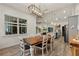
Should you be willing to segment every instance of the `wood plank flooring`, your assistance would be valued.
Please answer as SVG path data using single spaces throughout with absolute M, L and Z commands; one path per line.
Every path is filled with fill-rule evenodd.
M 64 43 L 64 38 L 62 37 L 58 39 L 54 39 L 53 51 L 51 53 L 50 52 L 48 56 L 71 56 L 71 51 L 68 43 Z M 20 51 L 21 53 L 19 46 L 20 45 L 15 45 L 17 46 L 8 47 L 10 48 L 0 49 L 0 56 L 20 56 L 21 55 Z
M 13 56 L 18 54 L 20 50 L 19 47 L 19 45 L 14 46 L 3 49 L 0 49 L 0 56 Z
M 58 39 L 55 39 L 54 41 L 53 50 L 51 54 L 49 55 L 52 56 L 71 56 L 71 52 L 70 45 L 68 43 L 64 43 L 64 38 L 62 37 Z

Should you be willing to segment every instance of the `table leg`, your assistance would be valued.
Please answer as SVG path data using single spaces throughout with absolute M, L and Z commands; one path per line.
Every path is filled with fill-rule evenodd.
M 74 47 L 74 56 L 76 56 L 76 47 Z
M 32 57 L 34 54 L 34 52 L 33 54 L 34 50 L 33 46 L 30 46 L 30 52 Z

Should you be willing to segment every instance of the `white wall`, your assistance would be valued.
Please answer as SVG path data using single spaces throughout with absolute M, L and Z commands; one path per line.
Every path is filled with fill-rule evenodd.
M 75 15 L 79 15 L 79 4 L 77 4 L 75 8 Z M 79 30 L 79 16 L 78 18 L 78 32 Z
M 0 49 L 12 46 L 18 44 L 19 44 L 19 39 L 21 38 L 22 40 L 22 38 L 27 36 L 28 35 L 32 34 L 36 34 L 36 17 L 32 15 L 19 11 L 10 7 L 4 5 L 0 5 Z M 10 15 L 16 17 L 27 19 L 27 34 L 21 35 L 12 35 L 6 36 L 5 33 L 5 26 L 4 22 L 5 24 L 4 17 L 5 14 Z

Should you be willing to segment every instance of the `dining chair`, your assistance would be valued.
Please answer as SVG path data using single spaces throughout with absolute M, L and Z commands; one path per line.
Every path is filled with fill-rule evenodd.
M 29 56 L 30 54 L 30 47 L 27 43 L 26 45 L 25 39 L 21 39 L 23 40 L 20 40 L 20 47 L 22 54 L 22 56 Z
M 48 38 L 47 35 L 41 35 L 42 37 L 42 42 L 39 44 L 35 45 L 35 49 L 41 49 L 42 51 L 42 56 L 45 55 L 44 50 L 45 48 L 46 50 L 47 55 L 48 54 L 47 45 Z
M 49 52 L 51 50 L 52 52 L 53 46 L 53 42 L 54 36 L 52 34 L 48 34 L 47 33 L 48 37 L 47 47 L 51 49 L 49 50 L 48 48 Z
M 51 48 L 51 42 L 52 44 L 51 39 L 51 35 L 47 34 L 48 35 L 48 39 L 47 46 L 49 52 Z

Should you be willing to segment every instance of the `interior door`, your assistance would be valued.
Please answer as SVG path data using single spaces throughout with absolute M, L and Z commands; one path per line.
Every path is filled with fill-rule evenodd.
M 64 26 L 62 26 L 62 36 L 64 36 Z

